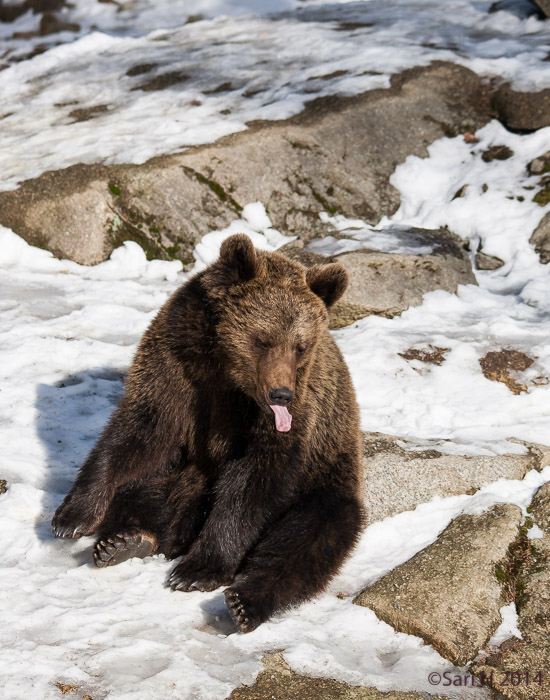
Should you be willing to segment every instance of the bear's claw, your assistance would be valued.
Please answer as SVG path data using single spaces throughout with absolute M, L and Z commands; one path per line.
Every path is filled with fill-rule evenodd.
M 225 575 L 187 567 L 184 563 L 180 563 L 171 573 L 167 581 L 167 586 L 174 590 L 189 592 L 193 591 L 210 592 L 222 586 L 228 585 L 232 582 L 232 578 Z
M 133 557 L 143 558 L 150 555 L 154 554 L 157 548 L 157 542 L 155 537 L 151 534 L 135 530 L 132 530 L 127 532 L 118 534 L 108 538 L 107 541 L 102 540 L 96 543 L 93 555 L 95 565 L 100 568 L 121 563 Z
M 242 633 L 247 633 L 252 631 L 258 627 L 259 623 L 253 620 L 248 613 L 244 605 L 238 592 L 234 589 L 228 588 L 225 592 L 225 602 L 232 619 Z
M 87 536 L 93 534 L 101 520 L 101 516 L 95 513 L 91 516 L 82 505 L 68 495 L 56 511 L 52 520 L 52 528 L 55 537 L 61 538 L 78 539 L 83 536 Z
M 80 526 L 73 528 L 69 526 L 66 527 L 58 526 L 53 528 L 54 536 L 58 538 L 79 539 L 83 534 L 80 530 Z

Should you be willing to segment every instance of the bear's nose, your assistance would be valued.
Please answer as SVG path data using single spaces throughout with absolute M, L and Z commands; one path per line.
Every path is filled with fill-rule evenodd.
M 289 388 L 285 387 L 278 388 L 269 390 L 269 400 L 272 404 L 279 405 L 283 406 L 291 402 L 293 398 L 293 392 Z

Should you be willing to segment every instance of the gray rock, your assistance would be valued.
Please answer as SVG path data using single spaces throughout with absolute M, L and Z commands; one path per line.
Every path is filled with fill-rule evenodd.
M 8 3 L 4 4 L 3 0 L 0 0 L 0 22 L 5 23 L 10 23 L 12 22 L 27 11 L 27 6 L 23 3 Z
M 365 488 L 365 503 L 370 523 L 407 510 L 411 510 L 437 496 L 444 497 L 466 493 L 473 493 L 483 486 L 499 479 L 522 479 L 529 470 L 543 468 L 548 461 L 537 446 L 530 446 L 528 454 L 514 454 L 494 456 L 465 456 L 444 454 L 435 450 L 423 450 L 405 449 L 408 443 L 396 438 L 378 433 L 363 433 Z
M 496 145 L 490 147 L 482 153 L 482 160 L 487 163 L 491 162 L 495 160 L 506 160 L 514 155 L 513 151 L 506 145 Z
M 44 12 L 40 22 L 39 31 L 40 36 L 44 36 L 64 31 L 76 32 L 80 32 L 80 25 L 76 23 L 69 23 L 64 21 L 51 12 Z
M 525 568 L 521 576 L 523 586 L 516 604 L 519 616 L 518 625 L 523 639 L 503 643 L 498 651 L 492 653 L 485 663 L 476 663 L 472 669 L 479 677 L 483 673 L 488 682 L 500 693 L 499 697 L 514 700 L 547 700 L 550 696 L 550 566 L 550 483 L 546 483 L 533 498 L 532 509 L 533 519 L 545 533 L 543 538 L 531 540 Z
M 339 262 L 347 270 L 349 277 L 349 286 L 342 298 L 335 304 L 330 313 L 330 327 L 334 329 L 349 325 L 359 319 L 372 314 L 392 317 L 413 306 L 421 304 L 423 295 L 430 290 L 441 289 L 455 293 L 459 284 L 477 284 L 469 258 L 459 237 L 445 230 L 401 229 L 387 231 L 396 239 L 396 250 L 403 249 L 408 252 L 387 253 L 364 249 L 353 252 L 347 252 L 325 258 L 295 243 L 282 247 L 281 252 L 307 266 L 317 263 Z
M 550 151 L 547 152 L 537 157 L 530 162 L 528 167 L 530 174 L 535 175 L 541 175 L 550 172 Z
M 535 522 L 541 529 L 545 531 L 546 535 L 550 535 L 550 482 L 545 483 L 534 496 L 531 506 L 533 513 L 533 518 Z
M 532 235 L 529 242 L 535 247 L 535 250 L 539 255 L 541 263 L 546 264 L 550 262 L 550 213 L 547 213 L 542 219 Z
M 61 9 L 67 5 L 66 0 L 25 0 L 25 9 L 32 9 L 33 13 L 53 12 Z
M 485 645 L 501 622 L 499 610 L 504 602 L 503 591 L 495 573 L 496 566 L 506 561 L 509 546 L 516 540 L 522 516 L 521 510 L 517 506 L 498 503 L 481 516 L 461 515 L 447 527 L 434 543 L 398 567 L 361 593 L 354 602 L 372 609 L 378 617 L 399 631 L 419 636 L 434 647 L 440 654 L 461 667 L 476 656 L 477 651 Z
M 427 146 L 441 136 L 475 130 L 492 118 L 487 90 L 479 76 L 461 66 L 436 62 L 428 67 L 414 68 L 392 78 L 391 88 L 374 90 L 356 97 L 332 97 L 313 100 L 302 113 L 286 121 L 252 123 L 248 130 L 225 137 L 214 144 L 190 149 L 185 153 L 155 158 L 142 165 L 77 165 L 26 181 L 16 191 L 0 193 L 0 222 L 30 242 L 47 248 L 59 257 L 68 257 L 84 264 L 94 264 L 106 258 L 115 245 L 126 239 L 137 240 L 150 256 L 191 260 L 193 246 L 207 231 L 225 226 L 236 218 L 246 203 L 259 200 L 265 203 L 274 226 L 285 233 L 298 235 L 305 241 L 326 234 L 326 226 L 318 218 L 319 211 L 338 212 L 376 223 L 382 215 L 390 215 L 399 207 L 399 194 L 388 181 L 396 166 L 412 154 L 427 156 Z
M 532 0 L 546 17 L 550 17 L 550 0 Z
M 293 672 L 285 661 L 281 653 L 268 653 L 263 658 L 264 670 L 259 674 L 255 683 L 249 687 L 241 687 L 234 690 L 227 700 L 302 700 L 306 698 L 310 700 L 420 700 L 429 696 L 408 692 L 391 691 L 383 692 L 376 689 L 353 686 L 330 679 L 306 677 Z M 442 700 L 446 700 L 445 696 L 437 696 Z
M 493 96 L 492 102 L 499 119 L 509 129 L 513 130 L 532 131 L 550 125 L 550 89 L 545 89 L 538 92 L 519 92 L 511 89 L 509 85 L 502 85 Z
M 341 328 L 372 314 L 389 318 L 398 315 L 410 307 L 421 305 L 423 295 L 436 289 L 443 289 L 454 294 L 459 284 L 477 284 L 470 259 L 463 247 L 463 241 L 457 236 L 444 229 L 434 230 L 398 228 L 387 231 L 395 237 L 397 251 L 401 248 L 408 252 L 382 253 L 366 249 L 324 257 L 304 248 L 302 242 L 292 242 L 281 248 L 280 252 L 308 267 L 320 263 L 338 262 L 345 267 L 349 277 L 349 285 L 344 295 L 330 311 L 330 328 Z
M 486 254 L 482 252 L 477 252 L 475 256 L 475 260 L 476 268 L 480 270 L 493 270 L 498 269 L 504 265 L 504 261 L 497 257 Z
M 424 294 L 439 288 L 456 294 L 458 284 L 477 284 L 472 270 L 470 261 L 466 254 L 460 258 L 444 255 L 413 255 L 391 254 L 360 251 L 337 256 L 335 259 L 343 265 L 350 277 L 350 284 L 340 301 L 336 303 L 331 312 L 331 328 L 342 327 L 370 314 L 375 314 L 391 317 L 398 315 L 410 307 L 420 305 Z

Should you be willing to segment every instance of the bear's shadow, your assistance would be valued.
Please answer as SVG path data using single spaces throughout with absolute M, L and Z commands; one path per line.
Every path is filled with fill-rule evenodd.
M 223 591 L 221 591 L 214 597 L 201 601 L 200 606 L 203 614 L 204 626 L 204 631 L 210 632 L 217 635 L 222 634 L 227 636 L 239 632 L 230 615 L 225 603 Z
M 76 373 L 65 375 L 53 384 L 38 384 L 35 403 L 37 435 L 46 449 L 46 478 L 40 485 L 43 491 L 42 502 L 42 517 L 35 523 L 35 530 L 38 540 L 52 543 L 54 539 L 50 520 L 72 486 L 80 468 L 95 443 L 122 395 L 125 373 L 118 368 L 105 366 L 92 368 Z M 204 618 L 205 631 L 227 635 L 238 632 L 225 605 L 223 591 L 214 597 L 201 601 L 200 605 Z M 87 564 L 94 569 L 90 547 L 72 555 L 76 566 Z M 165 583 L 160 580 L 159 587 Z M 170 569 L 175 562 L 170 562 Z
M 123 392 L 124 373 L 120 369 L 112 367 L 95 367 L 83 371 L 63 376 L 53 384 L 38 384 L 35 403 L 37 434 L 46 450 L 46 477 L 40 485 L 43 491 L 42 504 L 43 517 L 35 525 L 37 537 L 43 541 L 53 540 L 51 520 L 55 511 L 72 486 L 80 468 L 96 441 Z

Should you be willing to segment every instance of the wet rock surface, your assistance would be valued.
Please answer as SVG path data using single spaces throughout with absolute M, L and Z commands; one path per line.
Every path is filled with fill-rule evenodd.
M 546 483 L 536 494 L 531 505 L 532 517 L 535 524 L 543 530 L 543 537 L 529 540 L 530 550 L 526 557 L 526 563 L 521 576 L 521 587 L 518 591 L 516 606 L 518 610 L 518 625 L 522 638 L 504 642 L 498 650 L 482 662 L 476 663 L 472 668 L 479 677 L 482 673 L 493 688 L 503 697 L 512 700 L 544 700 L 550 697 L 550 570 L 548 565 L 550 561 L 550 483 Z
M 369 522 L 374 522 L 407 510 L 411 510 L 437 496 L 444 497 L 474 492 L 486 484 L 496 481 L 500 478 L 521 479 L 532 469 L 541 469 L 546 463 L 546 458 L 536 446 L 532 446 L 527 454 L 515 454 L 492 456 L 467 456 L 445 454 L 433 449 L 420 450 L 403 440 L 379 433 L 363 433 L 363 449 L 365 473 L 365 501 Z
M 361 593 L 354 602 L 372 609 L 378 617 L 399 631 L 419 636 L 434 647 L 444 657 L 461 666 L 472 660 L 493 634 L 501 621 L 499 610 L 506 600 L 506 593 L 496 574 L 497 566 L 505 567 L 510 546 L 517 540 L 522 514 L 517 505 L 497 504 L 481 515 L 460 515 L 441 533 L 436 541 Z
M 412 69 L 392 78 L 390 89 L 377 89 L 356 97 L 330 97 L 313 100 L 301 114 L 282 122 L 253 122 L 247 131 L 228 136 L 211 145 L 190 149 L 182 154 L 158 157 L 142 165 L 111 166 L 77 165 L 24 182 L 16 191 L 0 193 L 0 222 L 33 244 L 50 249 L 55 255 L 91 265 L 105 259 L 122 240 L 137 240 L 150 257 L 177 258 L 191 262 L 193 245 L 208 231 L 227 226 L 249 201 L 263 201 L 275 228 L 300 237 L 305 242 L 326 234 L 326 227 L 319 219 L 319 211 L 360 217 L 369 223 L 376 223 L 382 215 L 391 215 L 399 205 L 398 193 L 388 181 L 396 166 L 412 154 L 427 156 L 427 146 L 438 138 L 477 129 L 492 118 L 487 85 L 471 71 L 453 64 L 435 63 L 430 66 Z

